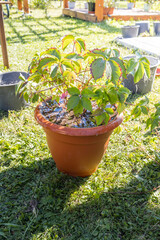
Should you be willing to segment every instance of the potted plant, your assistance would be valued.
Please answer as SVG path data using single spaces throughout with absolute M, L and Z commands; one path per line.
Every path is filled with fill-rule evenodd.
M 129 9 L 133 9 L 135 5 L 135 2 L 137 1 L 133 0 L 129 0 L 127 4 L 127 8 Z
M 158 58 L 153 57 L 153 56 L 143 56 L 138 53 L 134 54 L 136 55 L 126 56 L 124 59 L 124 60 L 131 61 L 130 64 L 135 66 L 134 73 L 130 74 L 128 74 L 126 79 L 123 81 L 123 85 L 129 89 L 132 93 L 145 94 L 146 94 L 152 90 L 153 84 L 155 77 L 158 64 L 159 66 L 159 62 Z M 146 73 L 145 75 L 146 64 L 146 61 L 144 61 L 144 58 L 145 57 L 145 59 L 148 59 L 149 63 L 150 72 L 150 76 L 149 77 Z M 138 71 L 140 71 L 141 75 L 140 79 L 135 76 L 139 75 L 140 77 L 140 74 L 138 74 Z M 148 63 L 147 66 L 148 68 Z
M 30 75 L 27 81 L 24 79 L 20 84 L 17 91 L 24 96 L 25 100 L 30 102 L 43 101 L 35 108 L 35 117 L 37 121 L 43 128 L 46 134 L 48 145 L 54 160 L 58 169 L 63 172 L 73 176 L 87 176 L 95 172 L 101 159 L 107 148 L 110 136 L 114 129 L 120 125 L 123 119 L 122 112 L 125 107 L 125 102 L 130 91 L 121 84 L 126 77 L 126 71 L 133 71 L 134 65 L 132 66 L 121 59 L 118 50 L 105 48 L 100 49 L 86 50 L 86 46 L 84 42 L 81 38 L 76 38 L 70 34 L 62 38 L 62 49 L 56 48 L 51 48 L 34 57 L 30 65 Z M 71 49 L 68 53 L 67 49 Z M 107 77 L 109 72 L 110 77 Z
M 88 3 L 88 13 L 94 14 L 95 12 L 95 0 L 89 0 Z
M 69 9 L 74 9 L 75 7 L 75 0 L 70 0 L 69 2 L 68 0 L 68 5 Z
M 151 7 L 151 5 L 156 1 L 154 0 L 145 0 L 144 3 L 144 11 L 148 11 L 146 12 L 150 11 Z
M 24 96 L 20 97 L 14 93 L 20 81 L 19 76 L 22 75 L 23 75 L 23 79 L 27 79 L 29 75 L 28 74 L 28 73 L 20 71 L 12 71 L 10 72 L 0 73 L 0 110 L 6 110 L 4 111 L 13 110 L 20 110 L 21 108 L 21 107 L 25 106 L 25 102 L 23 97 Z
M 104 6 L 103 11 L 104 15 L 109 15 L 113 14 L 113 13 L 115 6 L 115 1 L 113 0 L 107 0 L 104 2 Z

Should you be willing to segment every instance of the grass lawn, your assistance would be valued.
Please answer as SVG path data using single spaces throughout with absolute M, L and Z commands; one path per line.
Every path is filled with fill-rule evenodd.
M 0 111 L 0 235 L 0 239 L 15 240 L 49 240 L 53 239 L 74 240 L 91 240 L 95 239 L 102 240 L 160 240 L 160 187 L 160 139 L 158 131 L 151 134 L 145 127 L 146 118 L 142 117 L 138 120 L 131 119 L 127 121 L 125 117 L 120 134 L 114 133 L 111 137 L 108 149 L 96 173 L 89 177 L 83 178 L 70 177 L 58 171 L 47 147 L 45 135 L 41 128 L 34 120 L 34 105 L 17 112 L 11 111 L 7 113 Z M 120 27 L 127 22 L 107 21 L 100 23 L 92 23 L 61 16 L 61 8 L 49 9 L 50 18 L 45 18 L 43 10 L 33 10 L 31 18 L 24 18 L 12 7 L 10 19 L 5 19 L 5 26 L 10 66 L 10 70 L 22 70 L 27 71 L 27 67 L 35 53 L 55 45 L 59 38 L 66 34 L 72 34 L 80 36 L 86 40 L 86 44 L 91 48 L 105 46 L 118 47 L 123 56 L 132 52 L 116 45 L 111 41 L 121 33 Z M 156 78 L 153 91 L 147 95 L 153 104 L 160 98 L 160 78 Z M 143 97 L 135 96 L 130 102 L 138 101 Z M 0 56 L 0 70 L 4 71 L 2 63 L 2 56 Z

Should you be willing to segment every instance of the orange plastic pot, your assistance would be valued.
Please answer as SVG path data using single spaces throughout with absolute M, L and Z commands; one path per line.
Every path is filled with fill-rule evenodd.
M 35 118 L 37 121 L 43 128 L 46 134 L 47 141 L 50 151 L 55 162 L 57 167 L 61 172 L 66 173 L 72 176 L 79 176 L 83 177 L 88 176 L 95 172 L 107 148 L 110 136 L 114 129 L 122 123 L 123 117 L 119 116 L 114 120 L 108 123 L 108 125 L 101 126 L 90 128 L 71 128 L 62 126 L 52 123 L 44 118 L 40 111 L 40 103 L 35 110 Z
M 103 10 L 103 14 L 105 15 L 109 15 L 113 14 L 114 10 L 114 7 L 109 7 L 111 8 L 104 7 Z

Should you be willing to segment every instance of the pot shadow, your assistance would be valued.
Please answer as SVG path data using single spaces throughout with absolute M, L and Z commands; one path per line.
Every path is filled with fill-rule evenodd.
M 158 214 L 160 214 L 158 207 L 158 202 L 157 195 L 147 191 L 160 186 L 159 167 L 156 163 L 146 164 L 139 173 L 134 168 L 131 174 L 135 177 L 127 185 L 103 192 L 95 191 L 90 197 L 86 196 L 84 190 L 80 191 L 81 186 L 90 178 L 71 177 L 58 171 L 52 158 L 48 158 L 40 161 L 34 161 L 28 166 L 21 166 L 15 167 L 2 171 L 0 175 L 0 189 L 1 195 L 0 216 L 1 222 L 16 224 L 17 227 L 2 226 L 2 232 L 5 232 L 7 239 L 31 239 L 32 234 L 40 234 L 41 237 L 47 236 L 47 232 L 53 237 L 50 239 L 58 239 L 54 236 L 59 236 L 59 239 L 91 239 L 116 239 L 123 240 L 153 239 L 157 240 L 160 233 L 158 230 Z M 150 198 L 154 198 L 154 202 L 157 207 L 149 205 Z M 72 199 L 77 191 L 80 196 Z M 154 231 L 154 236 L 151 235 Z
M 46 228 L 49 221 L 51 227 L 51 223 L 56 217 L 61 215 L 67 205 L 68 200 L 73 192 L 77 191 L 82 184 L 84 184 L 87 178 L 81 178 L 79 177 L 75 178 L 62 173 L 58 171 L 54 162 L 52 158 L 32 162 L 29 166 L 21 165 L 17 167 L 13 167 L 8 170 L 5 170 L 0 173 L 0 195 L 1 199 L 0 210 L 0 227 L 2 227 L 1 233 L 5 233 L 6 239 L 14 239 L 19 240 L 26 239 L 30 239 L 31 235 L 36 232 Z M 1 164 L 1 167 L 8 167 L 7 161 Z M 26 227 L 31 224 L 32 227 L 29 229 Z
M 7 118 L 9 114 L 8 111 L 6 111 L 0 110 L 0 120 L 4 119 L 2 118 Z

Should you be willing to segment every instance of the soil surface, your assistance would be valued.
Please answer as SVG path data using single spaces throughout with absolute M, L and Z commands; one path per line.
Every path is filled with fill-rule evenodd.
M 41 107 L 40 108 L 41 114 L 49 121 L 55 124 L 57 124 L 63 126 L 74 128 L 87 128 L 96 127 L 97 125 L 95 119 L 95 118 L 90 111 L 86 111 L 82 114 L 77 116 L 75 116 L 73 111 L 68 111 L 65 104 L 63 99 L 62 98 L 58 104 L 56 101 L 54 101 L 50 100 L 46 102 L 43 102 Z M 112 116 L 110 121 L 114 119 L 115 117 L 116 116 Z

